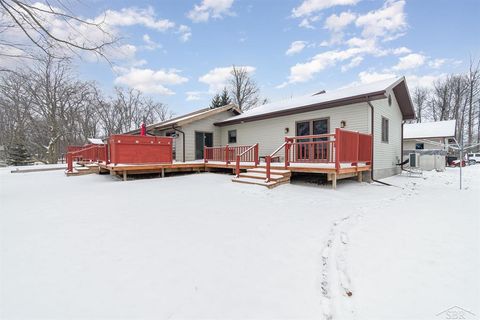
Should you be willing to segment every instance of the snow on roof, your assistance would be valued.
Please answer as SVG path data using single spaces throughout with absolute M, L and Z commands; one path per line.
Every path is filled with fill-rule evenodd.
M 354 97 L 382 91 L 395 85 L 405 78 L 402 78 L 393 78 L 356 86 L 346 87 L 313 95 L 308 95 L 296 98 L 270 103 L 256 107 L 236 116 L 232 117 L 220 122 L 227 122 L 247 118 L 259 116 L 265 114 L 306 106 L 329 102 L 332 101 Z
M 456 136 L 455 135 L 456 120 L 450 120 L 446 121 L 430 122 L 423 123 L 405 124 L 404 127 L 404 134 L 403 132 L 404 139 L 425 138 L 450 137 Z
M 101 140 L 103 139 L 93 138 L 88 138 L 88 141 L 92 144 L 103 144 L 105 143 Z

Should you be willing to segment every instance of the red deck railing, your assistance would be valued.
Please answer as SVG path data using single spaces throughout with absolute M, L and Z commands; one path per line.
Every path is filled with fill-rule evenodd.
M 273 156 L 283 149 L 285 150 L 285 170 L 289 167 L 292 162 L 299 163 L 330 163 L 335 164 L 335 169 L 338 174 L 343 163 L 349 163 L 354 166 L 358 166 L 359 161 L 369 165 L 372 160 L 372 135 L 340 129 L 336 127 L 335 134 L 327 134 L 304 136 L 286 137 L 285 142 L 270 155 L 265 157 L 266 163 L 266 182 L 270 181 L 271 171 L 271 160 Z
M 258 149 L 258 144 L 251 146 L 228 146 L 230 145 L 215 147 L 204 147 L 204 162 L 207 163 L 210 161 L 223 162 L 227 165 L 234 161 L 236 161 L 239 155 L 241 158 L 241 162 L 253 162 L 258 164 L 259 160 Z
M 106 145 L 92 144 L 88 144 L 82 147 L 76 146 L 71 146 L 67 147 L 68 152 L 67 153 L 67 171 L 72 173 L 73 169 L 73 161 L 75 160 L 79 161 L 92 162 L 96 162 L 101 161 L 106 162 L 107 158 L 107 149 Z
M 169 163 L 173 163 L 173 145 L 171 137 L 128 135 L 110 135 L 108 146 L 110 159 L 108 161 L 114 164 L 122 163 L 127 164 Z

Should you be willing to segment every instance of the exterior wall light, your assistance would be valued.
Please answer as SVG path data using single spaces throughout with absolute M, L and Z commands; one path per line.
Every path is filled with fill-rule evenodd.
M 284 130 L 284 133 L 287 134 L 289 133 L 289 129 L 287 126 Z
M 344 120 L 343 119 L 340 123 L 340 127 L 343 128 L 347 127 L 346 126 L 346 121 Z

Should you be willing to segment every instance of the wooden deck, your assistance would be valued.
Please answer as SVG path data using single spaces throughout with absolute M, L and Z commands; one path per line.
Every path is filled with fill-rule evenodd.
M 202 161 L 192 161 L 188 162 L 159 163 L 141 164 L 112 164 L 98 163 L 100 173 L 107 173 L 122 176 L 125 181 L 128 175 L 157 173 L 163 177 L 165 173 L 182 172 L 199 172 L 208 171 L 214 168 L 232 170 L 233 173 L 237 167 L 235 162 L 228 163 L 217 161 L 210 161 L 206 163 Z M 286 170 L 293 172 L 312 173 L 333 174 L 337 174 L 335 167 L 331 164 L 311 163 L 291 163 Z M 362 164 L 358 166 L 346 166 L 341 168 L 338 173 L 338 176 L 352 174 L 370 170 L 370 165 Z M 240 162 L 240 169 L 243 171 L 255 168 L 265 168 L 266 164 L 262 162 L 257 167 L 254 162 Z M 272 169 L 280 169 L 285 170 L 285 163 L 272 163 Z

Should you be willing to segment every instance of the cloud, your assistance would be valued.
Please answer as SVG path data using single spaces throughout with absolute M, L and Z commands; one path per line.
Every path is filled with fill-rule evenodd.
M 299 27 L 301 27 L 309 29 L 315 29 L 315 28 L 312 24 L 312 23 L 317 21 L 320 20 L 321 16 L 319 15 L 315 15 L 317 16 L 312 16 L 303 18 L 301 21 L 299 25 Z
M 201 100 L 201 96 L 207 94 L 208 94 L 208 92 L 200 91 L 188 91 L 186 92 L 187 98 L 186 96 L 186 101 L 196 101 Z
M 209 93 L 216 93 L 220 91 L 228 84 L 228 80 L 231 75 L 232 67 L 218 67 L 211 70 L 206 74 L 202 76 L 197 80 L 208 85 L 209 87 Z M 236 66 L 236 68 L 245 68 L 247 72 L 251 74 L 251 73 L 255 72 L 256 68 L 252 66 Z
M 345 72 L 359 65 L 360 65 L 363 60 L 363 57 L 359 56 L 356 57 L 350 60 L 351 61 L 347 64 L 342 66 L 341 69 L 342 72 Z
M 182 42 L 186 42 L 189 41 L 192 35 L 191 30 L 191 28 L 185 25 L 180 25 L 177 32 L 178 33 L 180 34 L 180 39 Z
M 446 76 L 446 74 L 442 73 L 443 74 L 433 75 L 424 75 L 420 76 L 416 75 L 408 75 L 406 76 L 407 82 L 409 89 L 412 89 L 418 87 L 433 88 L 436 81 Z
M 142 38 L 145 43 L 145 44 L 144 48 L 148 50 L 154 50 L 162 47 L 161 45 L 153 41 L 149 35 L 148 34 L 144 34 Z
M 392 68 L 395 70 L 404 70 L 416 68 L 423 65 L 425 63 L 426 59 L 425 55 L 415 53 L 411 53 L 406 56 L 399 58 L 399 62 Z
M 407 84 L 410 90 L 419 87 L 433 88 L 435 81 L 436 81 L 446 76 L 446 74 L 434 74 L 420 75 L 410 74 L 406 75 Z M 397 74 L 388 72 L 384 73 L 371 72 L 363 71 L 358 74 L 359 82 L 355 82 L 350 85 L 355 85 L 359 83 L 364 84 L 394 78 L 400 76 Z
M 335 66 L 339 62 L 350 60 L 367 52 L 371 49 L 367 48 L 354 47 L 356 48 L 349 48 L 345 50 L 334 50 L 328 51 L 318 54 L 310 59 L 310 61 L 303 63 L 298 63 L 290 68 L 290 74 L 288 78 L 288 83 L 296 83 L 310 81 L 316 73 L 320 72 L 329 67 Z M 283 83 L 280 88 L 285 86 L 287 84 Z
M 362 28 L 362 36 L 365 38 L 381 38 L 385 41 L 394 39 L 402 35 L 407 28 L 406 17 L 404 12 L 405 0 L 400 0 L 396 1 L 392 0 L 387 0 L 381 9 L 371 11 L 366 14 L 359 16 L 355 22 L 356 26 Z
M 176 94 L 170 89 L 164 86 L 169 85 L 178 85 L 187 82 L 188 79 L 179 75 L 179 71 L 174 69 L 167 70 L 159 69 L 161 70 L 142 69 L 133 67 L 129 69 L 121 68 L 115 69 L 122 74 L 115 79 L 115 84 L 121 85 L 125 85 L 143 92 L 148 93 L 164 95 L 171 95 Z
M 343 29 L 356 20 L 356 15 L 350 12 L 342 12 L 340 15 L 332 14 L 325 20 L 324 29 L 331 31 L 331 37 L 329 41 L 323 41 L 320 46 L 329 46 L 335 44 L 339 44 L 343 42 Z
M 286 52 L 285 54 L 289 56 L 299 53 L 306 47 L 307 43 L 306 41 L 296 41 L 292 42 L 289 48 Z
M 329 30 L 333 32 L 338 32 L 342 31 L 345 27 L 354 21 L 355 21 L 356 15 L 350 12 L 343 12 L 339 15 L 333 14 L 328 17 L 325 21 L 325 23 L 324 28 Z
M 292 10 L 292 16 L 297 18 L 302 17 L 309 16 L 315 13 L 331 7 L 342 5 L 354 5 L 361 0 L 304 0 L 300 5 Z
M 221 18 L 225 15 L 231 15 L 230 9 L 233 4 L 234 0 L 204 0 L 198 5 L 194 5 L 194 8 L 188 12 L 187 17 L 194 22 L 207 22 L 211 18 Z
M 154 10 L 151 6 L 145 9 L 130 7 L 132 8 L 124 8 L 118 11 L 114 10 L 107 10 L 103 15 L 99 15 L 95 20 L 97 23 L 104 21 L 106 25 L 113 26 L 127 26 L 142 25 L 148 28 L 154 29 L 162 32 L 172 28 L 175 26 L 175 23 L 167 19 L 156 19 Z
M 447 59 L 435 59 L 431 61 L 429 61 L 428 65 L 432 68 L 437 69 L 439 68 L 447 62 Z
M 392 73 L 383 73 L 371 72 L 363 71 L 358 74 L 360 83 L 365 84 L 383 80 L 391 79 L 396 77 L 396 74 Z

